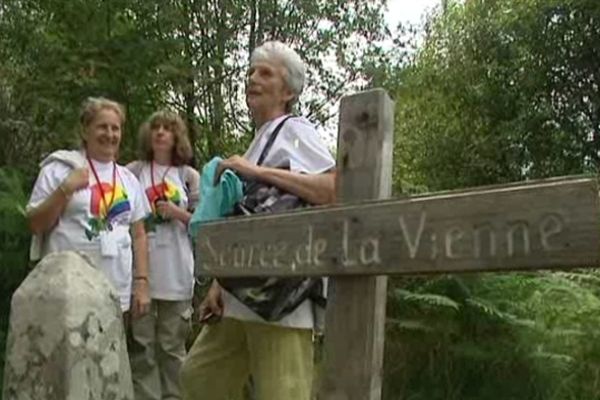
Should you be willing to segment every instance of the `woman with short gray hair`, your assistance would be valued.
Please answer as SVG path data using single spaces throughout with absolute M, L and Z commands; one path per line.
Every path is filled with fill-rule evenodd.
M 278 41 L 270 41 L 255 49 L 251 57 L 251 65 L 260 62 L 270 62 L 274 60 L 279 61 L 285 70 L 284 79 L 288 87 L 294 95 L 292 99 L 286 103 L 286 112 L 290 113 L 294 104 L 298 102 L 299 96 L 303 91 L 305 79 L 305 67 L 304 63 L 298 54 L 288 46 Z
M 214 280 L 200 308 L 205 320 L 214 322 L 205 326 L 190 351 L 181 372 L 183 399 L 198 399 L 224 400 L 240 397 L 244 385 L 252 375 L 257 400 L 279 400 L 283 399 L 310 400 L 313 374 L 313 350 L 312 335 L 316 320 L 313 311 L 313 301 L 308 297 L 275 316 L 266 316 L 243 297 Z M 221 162 L 217 174 L 228 168 L 245 179 L 258 181 L 295 196 L 310 205 L 330 204 L 335 200 L 335 161 L 319 136 L 314 126 L 306 118 L 289 115 L 303 89 L 305 77 L 305 67 L 299 55 L 285 44 L 278 42 L 267 42 L 254 50 L 248 74 L 246 101 L 257 129 L 254 139 L 243 156 L 235 155 Z M 263 287 L 248 286 L 242 288 L 261 297 Z

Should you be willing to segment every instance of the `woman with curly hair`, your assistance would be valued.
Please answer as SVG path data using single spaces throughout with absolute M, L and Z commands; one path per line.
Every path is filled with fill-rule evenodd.
M 145 220 L 149 243 L 149 277 L 151 304 L 149 313 L 142 318 L 132 321 L 132 345 L 129 350 L 136 399 L 180 399 L 178 375 L 185 353 L 185 342 L 189 329 L 192 311 L 191 304 L 194 283 L 192 245 L 187 233 L 187 226 L 193 209 L 198 201 L 199 189 L 199 173 L 187 164 L 193 158 L 186 125 L 178 114 L 168 110 L 154 112 L 141 127 L 139 140 L 140 160 L 129 163 L 128 168 L 138 177 L 152 209 L 152 213 Z

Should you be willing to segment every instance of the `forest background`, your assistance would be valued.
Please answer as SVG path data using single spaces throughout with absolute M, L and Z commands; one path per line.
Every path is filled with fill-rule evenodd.
M 411 194 L 580 173 L 596 173 L 600 156 L 600 3 L 596 0 L 447 0 L 429 11 L 421 25 L 402 24 L 391 30 L 385 22 L 386 0 L 102 0 L 3 0 L 0 4 L 0 250 L 0 375 L 3 362 L 11 295 L 28 272 L 28 237 L 23 210 L 43 156 L 55 149 L 76 146 L 78 108 L 85 97 L 103 95 L 124 103 L 128 116 L 120 159 L 125 162 L 134 158 L 137 127 L 152 111 L 166 106 L 180 113 L 189 125 L 198 169 L 213 156 L 240 153 L 250 141 L 253 130 L 244 101 L 245 74 L 251 50 L 265 40 L 277 39 L 292 45 L 309 64 L 307 90 L 297 111 L 318 123 L 326 141 L 334 146 L 337 127 L 337 105 L 342 95 L 373 87 L 384 87 L 395 102 L 394 194 Z M 600 276 L 596 269 L 564 272 L 454 275 L 392 279 L 388 294 L 383 399 L 430 400 L 512 399 L 592 400 L 600 397 Z

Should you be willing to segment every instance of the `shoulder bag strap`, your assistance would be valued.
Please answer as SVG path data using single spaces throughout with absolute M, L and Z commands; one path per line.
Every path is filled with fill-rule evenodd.
M 291 118 L 295 116 L 289 115 L 281 121 L 272 133 L 264 147 L 257 162 L 257 166 L 263 165 L 262 164 L 280 131 L 286 121 Z

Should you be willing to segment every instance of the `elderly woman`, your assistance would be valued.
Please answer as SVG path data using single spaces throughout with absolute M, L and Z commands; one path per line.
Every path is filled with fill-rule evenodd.
M 145 219 L 149 243 L 150 282 L 151 308 L 148 314 L 132 323 L 133 346 L 129 349 L 136 400 L 155 399 L 180 399 L 179 370 L 186 353 L 185 344 L 192 312 L 191 305 L 194 281 L 193 270 L 193 255 L 191 242 L 187 234 L 187 226 L 193 209 L 198 201 L 199 175 L 197 171 L 186 165 L 192 158 L 192 151 L 185 123 L 176 113 L 166 110 L 154 112 L 141 127 L 139 141 L 141 159 L 126 166 L 138 177 L 152 208 L 152 213 Z
M 57 151 L 44 160 L 27 207 L 29 224 L 33 233 L 42 237 L 41 255 L 59 251 L 72 250 L 86 253 L 96 267 L 104 272 L 119 294 L 122 312 L 127 312 L 130 308 L 133 281 L 133 302 L 131 306 L 133 317 L 141 316 L 148 311 L 150 301 L 148 291 L 147 244 L 143 221 L 149 211 L 149 206 L 137 179 L 128 169 L 116 163 L 125 117 L 123 109 L 118 103 L 104 98 L 89 98 L 84 102 L 80 116 L 82 147 L 81 151 Z
M 247 378 L 252 375 L 258 400 L 279 400 L 284 399 L 309 400 L 311 396 L 313 365 L 312 330 L 315 324 L 312 302 L 307 299 L 278 321 L 266 321 L 214 281 L 203 304 L 205 315 L 222 317 L 218 322 L 206 325 L 191 349 L 182 369 L 182 391 L 184 399 L 205 399 L 222 400 L 239 397 Z M 289 115 L 303 88 L 306 68 L 297 53 L 280 42 L 266 42 L 252 52 L 246 92 L 246 101 L 257 128 L 254 139 L 244 156 L 234 156 L 222 162 L 220 169 L 232 169 L 239 175 L 275 186 L 314 205 L 332 203 L 335 196 L 335 162 L 312 124 L 304 118 Z M 276 130 L 278 134 L 266 156 L 258 162 L 268 141 Z

